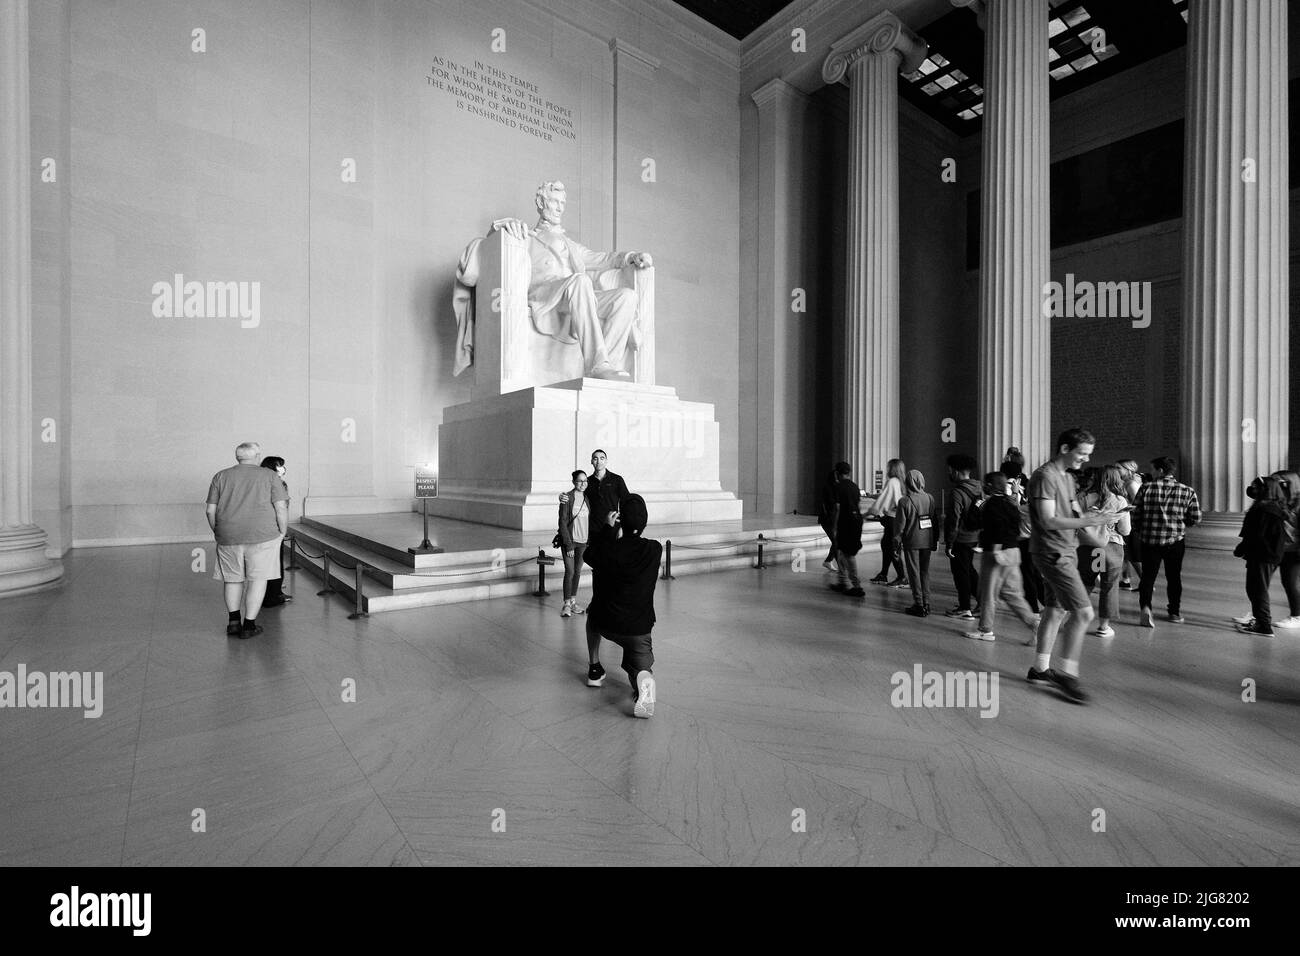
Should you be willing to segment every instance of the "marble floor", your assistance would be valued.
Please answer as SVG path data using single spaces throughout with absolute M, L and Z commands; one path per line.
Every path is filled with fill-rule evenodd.
M 1084 708 L 1022 679 L 1033 657 L 1015 624 L 993 645 L 964 640 L 956 621 L 905 617 L 906 593 L 875 588 L 857 602 L 829 592 L 815 562 L 805 574 L 781 566 L 660 581 L 656 636 L 660 701 L 652 721 L 635 720 L 615 648 L 603 654 L 610 676 L 602 690 L 586 689 L 583 620 L 560 618 L 558 594 L 396 612 L 354 622 L 341 598 L 317 598 L 314 578 L 290 579 L 294 603 L 262 612 L 266 634 L 247 642 L 226 639 L 219 587 L 192 567 L 191 544 L 75 551 L 62 590 L 0 601 L 0 671 L 103 671 L 104 713 L 94 720 L 68 709 L 0 709 L 0 863 L 79 865 L 234 864 L 456 865 L 460 864 L 1267 865 L 1300 863 L 1300 631 L 1269 639 L 1238 636 L 1223 620 L 1244 610 L 1242 564 L 1225 553 L 1189 552 L 1184 626 L 1133 627 L 1136 599 L 1126 592 L 1115 638 L 1088 638 L 1082 673 L 1094 703 Z M 998 673 L 997 714 L 986 719 L 973 707 L 894 707 L 891 676 L 922 670 Z M 950 604 L 951 581 L 942 562 L 935 568 L 936 604 Z M 1255 701 L 1243 701 L 1243 681 L 1253 682 Z

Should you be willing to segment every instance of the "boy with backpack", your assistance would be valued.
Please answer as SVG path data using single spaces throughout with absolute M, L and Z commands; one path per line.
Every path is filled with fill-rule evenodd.
M 982 528 L 979 534 L 979 543 L 982 548 L 980 575 L 980 611 L 978 628 L 965 634 L 968 639 L 992 642 L 996 639 L 993 629 L 997 600 L 1000 596 L 1032 631 L 1025 644 L 1032 644 L 1039 619 L 1031 610 L 1024 597 L 1020 572 L 1021 554 L 1019 547 L 1020 511 L 1011 496 L 1011 484 L 1006 475 L 999 471 L 986 474 L 984 489 L 987 495 L 980 510 Z
M 1287 540 L 1287 524 L 1291 516 L 1286 506 L 1289 497 L 1287 483 L 1274 475 L 1257 479 L 1251 490 L 1255 502 L 1246 514 L 1240 534 L 1242 540 L 1233 554 L 1246 560 L 1246 590 L 1252 605 L 1253 620 L 1250 624 L 1236 623 L 1236 629 L 1241 633 L 1273 637 L 1269 589 L 1273 575 L 1283 558 Z

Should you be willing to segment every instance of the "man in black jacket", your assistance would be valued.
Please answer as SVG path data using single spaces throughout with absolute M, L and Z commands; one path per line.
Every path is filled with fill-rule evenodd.
M 593 570 L 593 598 L 587 609 L 586 627 L 589 653 L 588 687 L 600 687 L 605 676 L 598 654 L 602 636 L 623 648 L 622 665 L 636 694 L 633 715 L 645 719 L 653 715 L 657 688 L 652 672 L 654 660 L 650 633 L 656 620 L 653 602 L 662 553 L 661 542 L 641 537 L 648 519 L 644 500 L 637 494 L 623 499 L 620 509 L 609 513 L 605 525 L 612 530 L 610 534 L 593 535 L 585 556 L 586 562 Z
M 618 512 L 621 502 L 630 495 L 623 477 L 606 469 L 607 455 L 603 449 L 596 449 L 591 456 L 592 471 L 587 480 L 585 494 L 590 510 L 590 529 L 592 538 L 609 534 L 612 526 L 608 519 L 609 514 Z M 561 504 L 568 503 L 570 495 L 567 491 L 558 496 Z

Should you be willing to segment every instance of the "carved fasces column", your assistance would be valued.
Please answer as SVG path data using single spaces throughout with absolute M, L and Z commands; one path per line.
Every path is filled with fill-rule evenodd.
M 46 533 L 32 522 L 31 470 L 32 466 L 31 199 L 28 0 L 0 3 L 0 596 L 28 591 L 57 582 L 62 576 L 62 563 L 45 558 Z
M 1288 465 L 1288 302 L 1289 298 L 1287 0 L 1192 0 L 1189 6 L 1184 196 L 1182 453 L 1185 480 L 1198 490 L 1203 509 L 1216 512 L 1241 512 L 1248 505 L 1244 490 L 1253 477 Z
M 845 455 L 863 488 L 870 486 L 872 472 L 884 469 L 888 460 L 899 454 L 899 326 L 898 73 L 918 69 L 926 54 L 926 44 L 890 13 L 881 13 L 834 44 L 822 67 L 826 83 L 847 82 L 850 88 L 847 275 L 845 384 Z
M 983 115 L 978 370 L 978 464 L 981 472 L 997 467 L 1007 446 L 1016 444 L 1025 455 L 1027 469 L 1034 469 L 1052 454 L 1054 437 L 1051 416 L 1051 318 L 1044 316 L 1044 297 L 1050 273 L 1048 4 L 1017 0 L 989 0 L 983 5 L 953 2 L 974 8 L 985 29 L 985 106 Z

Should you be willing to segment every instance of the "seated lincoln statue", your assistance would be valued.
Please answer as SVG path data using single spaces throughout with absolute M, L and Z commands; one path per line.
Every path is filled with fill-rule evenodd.
M 528 265 L 526 303 L 533 331 L 580 350 L 583 375 L 614 380 L 633 379 L 627 370 L 629 348 L 639 351 L 636 380 L 653 384 L 653 261 L 647 252 L 593 252 L 567 234 L 561 223 L 567 200 L 564 183 L 550 180 L 539 186 L 534 197 L 540 220 L 532 227 L 520 219 L 497 219 L 488 233 L 489 241 L 497 231 L 525 248 Z M 479 239 L 469 244 L 458 268 L 455 301 L 459 330 L 455 371 L 457 375 L 473 361 L 474 331 L 469 288 L 477 284 Z M 521 297 L 522 289 L 503 288 L 496 294 L 504 300 Z M 507 302 L 495 307 L 502 323 L 507 322 Z M 503 286 L 510 283 L 508 266 Z

